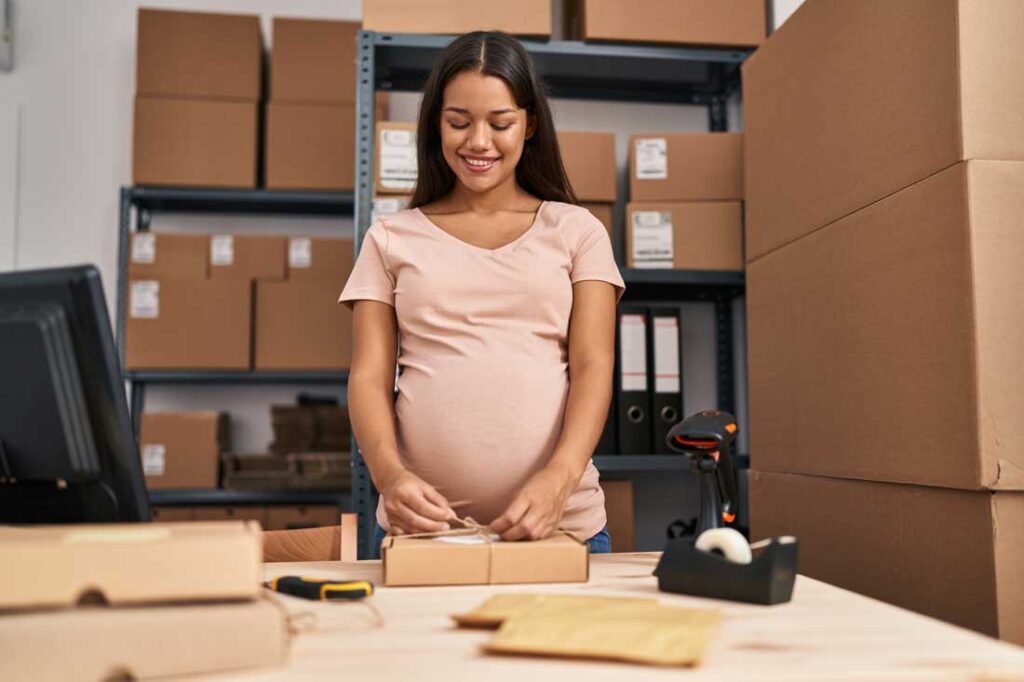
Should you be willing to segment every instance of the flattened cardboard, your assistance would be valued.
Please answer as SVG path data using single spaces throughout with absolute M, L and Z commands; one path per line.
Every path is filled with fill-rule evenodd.
M 608 232 L 610 238 L 613 236 L 614 223 L 613 218 L 613 204 L 603 203 L 592 203 L 588 202 L 579 204 L 590 211 L 605 227 Z
M 579 38 L 586 40 L 607 41 L 630 41 L 750 47 L 759 45 L 765 39 L 766 23 L 765 0 L 633 0 L 627 3 L 620 0 L 582 0 Z
M 269 102 L 267 108 L 265 163 L 265 185 L 271 189 L 299 189 L 333 191 L 354 189 L 354 169 L 355 121 L 354 104 L 304 104 Z
M 608 529 L 611 540 L 611 548 L 613 552 L 635 552 L 634 488 L 633 482 L 628 480 L 617 481 L 607 480 L 601 480 L 600 485 L 604 494 Z
M 912 610 L 1024 645 L 1024 535 L 1019 531 L 1024 523 L 1024 493 L 973 491 L 751 471 L 750 480 L 751 538 L 756 539 L 792 533 L 800 539 L 800 573 Z
M 136 232 L 131 234 L 131 242 L 129 246 L 128 277 L 134 279 L 141 279 L 167 277 L 203 279 L 207 277 L 209 256 L 209 235 L 167 233 L 157 232 Z M 143 249 L 137 242 L 152 240 L 152 250 L 147 244 Z M 136 253 L 140 258 L 132 257 Z
M 5 681 L 140 679 L 160 678 L 280 665 L 286 661 L 290 645 L 285 614 L 267 599 L 241 603 L 112 609 L 93 608 L 70 611 L 27 613 L 0 617 L 0 653 L 3 657 Z
M 345 306 L 337 306 L 336 301 L 344 282 L 344 278 L 301 281 L 271 282 L 256 283 L 255 368 L 260 369 L 346 369 L 351 365 L 352 351 L 352 312 Z
M 189 489 L 216 488 L 218 484 L 218 472 L 220 453 L 230 448 L 229 418 L 227 414 L 213 411 L 197 411 L 193 412 L 144 412 L 141 419 L 139 443 L 147 489 Z M 155 447 L 161 450 L 154 455 L 161 459 L 158 467 L 147 467 L 148 450 Z
M 973 161 L 960 163 L 749 264 L 747 273 L 748 347 L 751 449 L 761 470 L 972 489 L 1024 490 L 1024 356 L 1020 353 L 1024 299 L 1024 240 L 1018 228 L 1024 209 L 1024 162 Z
M 615 133 L 558 131 L 557 136 L 563 164 L 578 201 L 583 202 L 611 203 L 616 200 L 617 172 L 615 153 Z
M 286 256 L 287 238 L 283 236 L 267 235 L 237 235 L 229 235 L 231 243 L 231 254 L 230 263 L 214 261 L 211 254 L 209 273 L 211 279 L 228 278 L 250 280 L 260 279 L 273 280 L 283 280 L 286 276 Z M 206 239 L 211 239 L 219 235 L 212 235 Z
M 591 611 L 601 613 L 613 608 L 631 609 L 637 607 L 655 605 L 657 601 L 651 598 L 632 598 L 559 594 L 500 593 L 493 595 L 473 610 L 462 614 L 452 614 L 453 621 L 460 627 L 469 628 L 496 629 L 509 619 L 532 613 L 547 613 Z
M 589 547 L 585 544 L 567 533 L 559 532 L 543 540 L 528 542 L 498 542 L 471 544 L 452 543 L 435 538 L 386 537 L 381 549 L 385 585 L 390 586 L 586 582 L 589 577 Z
M 521 0 L 513 4 L 490 2 L 473 4 L 471 9 L 461 0 L 363 0 L 363 26 L 366 30 L 384 32 L 460 34 L 478 30 L 499 30 L 516 35 L 535 36 L 550 36 L 552 31 L 552 0 Z
M 711 133 L 652 133 L 631 135 L 629 146 L 629 176 L 630 200 L 634 202 L 707 200 L 743 200 L 743 133 L 715 132 Z M 637 178 L 637 140 L 665 140 L 664 178 Z
M 742 66 L 748 242 L 747 257 L 750 261 L 964 159 L 1024 160 L 1024 79 L 1024 53 L 1017 48 L 1024 25 L 1018 0 L 902 0 L 898 2 L 806 2 Z M 822 50 L 822 37 L 827 37 L 828 50 Z
M 352 22 L 274 17 L 272 27 L 273 46 L 270 57 L 270 97 L 274 102 L 355 104 L 356 85 L 355 80 L 356 41 L 360 23 Z
M 742 211 L 740 202 L 666 202 L 662 203 L 631 203 L 627 205 L 626 220 L 626 255 L 627 267 L 634 267 L 632 234 L 633 214 L 638 211 L 657 211 L 671 214 L 673 237 L 672 269 L 723 270 L 743 270 L 743 242 Z
M 289 239 L 289 259 L 288 280 L 293 281 L 318 281 L 328 279 L 339 283 L 339 289 L 347 279 L 354 265 L 353 242 L 352 238 L 308 237 L 297 237 Z M 293 243 L 301 240 L 308 243 L 308 252 L 305 244 Z
M 6 578 L 0 582 L 0 608 L 9 609 L 75 606 L 85 596 L 99 594 L 106 603 L 113 606 L 194 601 L 254 599 L 259 593 L 262 574 L 262 534 L 258 524 L 230 522 L 226 523 L 117 524 L 20 527 L 0 527 L 0 553 Z

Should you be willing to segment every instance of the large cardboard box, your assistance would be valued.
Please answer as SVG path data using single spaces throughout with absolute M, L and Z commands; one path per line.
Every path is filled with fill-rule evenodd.
M 227 414 L 210 411 L 189 412 L 145 412 L 142 416 L 139 442 L 144 474 L 148 489 L 171 489 L 214 488 L 218 487 L 219 454 L 230 449 L 230 437 L 229 418 Z
M 135 101 L 133 151 L 133 183 L 140 185 L 171 185 L 246 188 L 256 187 L 258 102 L 166 97 L 137 96 Z
M 1018 48 L 1024 29 L 1020 0 L 919 0 L 844 2 L 811 0 L 803 4 L 743 66 L 748 260 L 758 257 L 949 166 L 966 159 L 1024 160 L 1024 78 L 1024 52 Z
M 268 102 L 267 109 L 265 163 L 265 185 L 272 189 L 349 190 L 354 188 L 355 147 L 355 121 L 354 104 L 303 104 Z
M 626 480 L 601 480 L 600 485 L 605 497 L 605 506 L 607 517 L 607 524 L 611 541 L 612 552 L 635 552 L 634 488 L 633 482 Z
M 255 365 L 256 369 L 327 369 L 340 370 L 350 368 L 352 353 L 352 312 L 345 306 L 339 306 L 336 302 L 344 283 L 344 277 L 319 280 L 274 282 L 262 281 L 256 284 Z
M 785 534 L 799 537 L 801 574 L 1019 644 L 1024 644 L 1024 532 L 1024 493 L 971 491 L 751 471 L 750 480 L 751 537 L 757 539 Z M 899 451 L 887 450 L 884 456 L 899 457 Z
M 222 98 L 256 101 L 261 97 L 263 51 L 259 16 L 176 11 L 139 8 L 137 26 L 136 94 L 144 95 Z
M 340 512 L 337 505 L 290 506 L 284 505 L 282 506 L 272 506 L 267 508 L 267 530 L 289 530 L 307 528 L 337 526 L 340 522 Z
M 955 165 L 747 265 L 749 395 L 751 446 L 755 466 L 761 470 L 976 489 L 1024 490 L 1024 355 L 1020 351 L 1024 338 L 1024 236 L 1019 229 L 1024 211 L 1024 162 L 974 161 Z
M 410 194 L 415 186 L 418 170 L 416 134 L 417 124 L 391 121 L 377 121 L 376 126 L 376 161 L 374 165 L 376 194 Z
M 129 279 L 127 309 L 125 317 L 126 335 L 125 365 L 129 369 L 224 369 L 245 370 L 251 367 L 252 285 L 248 281 L 232 279 L 206 280 L 175 278 Z
M 715 45 L 743 47 L 759 45 L 764 39 L 767 24 L 764 0 L 633 0 L 626 2 L 619 0 L 580 0 L 581 7 L 575 31 L 580 39 L 604 41 L 631 41 Z
M 288 242 L 288 280 L 293 281 L 309 281 L 332 280 L 341 287 L 348 277 L 354 265 L 353 250 L 353 240 L 349 238 L 307 237 L 291 237 Z
M 743 270 L 742 210 L 740 202 L 717 202 L 631 203 L 627 205 L 626 228 L 626 267 L 709 270 Z
M 284 279 L 286 275 L 286 260 L 287 240 L 284 236 L 266 235 L 248 235 L 217 234 L 208 236 L 210 268 L 210 279 L 232 278 L 249 280 L 260 279 Z
M 581 202 L 614 202 L 616 198 L 617 177 L 615 153 L 615 133 L 559 131 L 557 134 L 562 160 L 577 199 Z
M 359 22 L 301 19 L 275 17 L 273 21 L 270 78 L 270 97 L 274 102 L 354 104 L 356 91 L 355 72 L 357 34 L 360 29 Z
M 208 235 L 166 233 L 147 231 L 139 231 L 131 234 L 128 258 L 128 278 L 149 278 L 168 277 L 198 279 L 206 278 L 208 273 L 208 257 L 210 240 Z
M 743 200 L 743 178 L 742 163 L 743 133 L 716 132 L 712 133 L 684 133 L 640 134 L 631 136 L 629 151 L 629 184 L 631 201 Z
M 363 0 L 363 27 L 367 30 L 383 32 L 461 34 L 478 30 L 499 30 L 518 35 L 539 36 L 550 36 L 552 31 L 552 0 L 521 0 L 513 4 L 493 2 L 468 4 L 463 0 Z

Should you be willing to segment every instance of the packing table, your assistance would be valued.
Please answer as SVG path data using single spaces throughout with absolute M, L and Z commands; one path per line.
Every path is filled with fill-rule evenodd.
M 378 588 L 371 600 L 385 621 L 376 627 L 373 612 L 363 603 L 324 603 L 274 595 L 292 614 L 314 612 L 317 623 L 293 641 L 289 664 L 278 668 L 240 671 L 215 677 L 219 680 L 270 681 L 300 679 L 419 680 L 423 679 L 528 681 L 578 679 L 593 681 L 664 679 L 721 680 L 748 679 L 794 680 L 851 679 L 1024 679 L 1024 649 L 801 576 L 797 580 L 792 603 L 769 607 L 717 601 L 658 592 L 653 571 L 660 553 L 593 555 L 589 583 L 570 584 L 383 588 L 380 561 L 266 564 L 266 578 L 289 575 L 371 580 Z M 663 604 L 720 608 L 726 614 L 701 664 L 695 668 L 660 668 L 613 662 L 484 655 L 478 647 L 494 633 L 482 630 L 456 630 L 448 614 L 469 611 L 495 592 L 550 592 L 657 597 Z

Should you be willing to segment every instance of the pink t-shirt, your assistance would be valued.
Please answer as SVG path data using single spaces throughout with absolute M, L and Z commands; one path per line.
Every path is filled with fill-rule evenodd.
M 400 338 L 398 392 L 396 407 L 398 453 L 405 466 L 439 490 L 450 502 L 470 501 L 457 512 L 487 524 L 503 512 L 524 483 L 547 463 L 560 436 L 568 392 L 568 328 L 573 299 L 572 283 L 597 279 L 614 285 L 620 298 L 624 289 L 606 229 L 588 210 L 567 203 L 543 202 L 530 228 L 514 241 L 493 251 L 472 245 L 441 229 L 417 209 L 405 210 L 376 221 L 367 232 L 356 263 L 339 301 L 374 300 L 395 306 Z M 591 461 L 567 503 L 560 526 L 583 537 L 591 537 L 606 525 L 603 493 L 598 484 L 598 472 Z M 389 528 L 382 500 L 376 514 L 381 527 Z

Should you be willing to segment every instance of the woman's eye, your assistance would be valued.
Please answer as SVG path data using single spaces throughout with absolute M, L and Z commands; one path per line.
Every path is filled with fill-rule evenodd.
M 449 121 L 449 125 L 454 129 L 461 130 L 467 129 L 470 124 L 468 123 L 460 123 Z
M 512 127 L 512 126 L 511 122 L 510 124 L 502 125 L 492 125 L 493 129 L 497 130 L 498 131 L 505 131 Z

